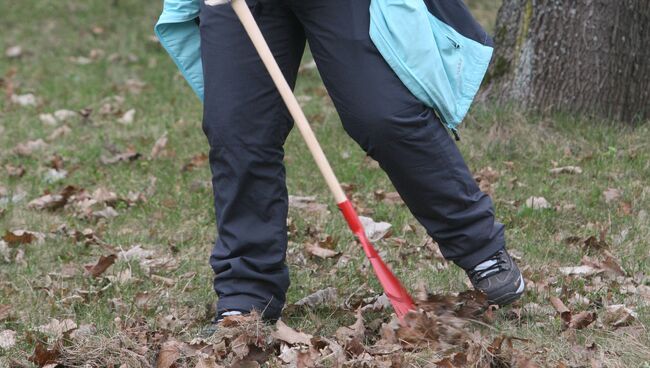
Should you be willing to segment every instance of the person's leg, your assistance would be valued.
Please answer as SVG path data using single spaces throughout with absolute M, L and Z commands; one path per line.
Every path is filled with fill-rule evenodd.
M 492 202 L 486 194 L 480 191 L 454 142 L 435 114 L 412 95 L 386 63 L 369 38 L 369 0 L 310 0 L 292 2 L 292 8 L 303 25 L 314 58 L 347 132 L 384 169 L 413 214 L 439 244 L 444 256 L 466 269 L 472 268 L 504 247 L 504 226 L 495 220 Z
M 202 0 L 200 21 L 202 61 L 204 70 L 205 90 L 203 128 L 210 145 L 210 164 L 213 176 L 214 203 L 217 217 L 218 238 L 209 261 L 215 273 L 214 287 L 218 297 L 217 312 L 259 310 L 268 318 L 279 318 L 289 283 L 289 276 L 285 261 L 287 238 L 286 220 L 288 205 L 285 177 L 283 144 L 292 126 L 292 122 L 280 96 L 239 21 L 230 6 L 207 7 Z M 294 85 L 305 44 L 303 29 L 290 10 L 283 5 L 281 0 L 259 1 L 248 2 L 273 52 L 290 84 Z

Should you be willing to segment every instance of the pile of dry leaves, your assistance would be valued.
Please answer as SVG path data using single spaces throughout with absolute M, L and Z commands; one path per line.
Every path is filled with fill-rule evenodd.
M 362 311 L 370 311 L 377 307 L 377 302 L 357 309 L 355 322 L 351 325 L 338 328 L 333 336 L 316 336 L 295 330 L 280 320 L 274 325 L 263 322 L 257 314 L 227 317 L 211 336 L 182 341 L 163 328 L 152 332 L 143 321 L 128 321 L 116 320 L 117 333 L 109 337 L 98 334 L 91 325 L 77 326 L 72 320 L 54 321 L 35 332 L 34 339 L 45 333 L 48 339 L 41 338 L 29 360 L 41 367 L 155 367 L 160 368 L 183 367 L 217 368 L 224 367 L 259 367 L 263 364 L 270 367 L 363 367 L 394 368 L 406 366 L 435 367 L 537 367 L 531 358 L 514 347 L 515 339 L 503 336 L 490 340 L 470 326 L 484 324 L 492 319 L 493 308 L 487 305 L 485 296 L 478 292 L 468 291 L 457 295 L 436 295 L 420 292 L 417 299 L 419 310 L 411 312 L 400 322 L 394 315 L 388 321 L 379 319 L 366 323 Z

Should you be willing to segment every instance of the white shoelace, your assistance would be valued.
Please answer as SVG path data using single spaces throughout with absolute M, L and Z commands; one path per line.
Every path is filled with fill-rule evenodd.
M 482 271 L 487 269 L 491 267 L 497 263 L 497 261 L 495 260 L 490 259 L 481 263 L 474 267 L 474 271 Z M 485 272 L 480 272 L 479 275 L 482 278 L 494 273 L 499 272 L 499 270 L 497 269 L 491 269 Z

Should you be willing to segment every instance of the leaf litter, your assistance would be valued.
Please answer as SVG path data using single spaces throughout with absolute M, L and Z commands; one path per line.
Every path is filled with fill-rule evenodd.
M 471 290 L 455 295 L 443 295 L 420 292 L 418 296 L 418 310 L 409 312 L 401 323 L 394 314 L 390 319 L 367 325 L 361 308 L 356 311 L 354 324 L 338 328 L 333 336 L 318 336 L 294 329 L 281 320 L 273 325 L 262 321 L 256 312 L 243 316 L 229 316 L 222 321 L 214 334 L 183 340 L 175 337 L 161 324 L 158 330 L 149 330 L 145 324 L 137 320 L 123 321 L 117 319 L 120 328 L 111 336 L 96 335 L 91 327 L 86 333 L 73 335 L 78 326 L 71 321 L 53 321 L 43 328 L 56 338 L 48 345 L 37 346 L 32 358 L 41 367 L 55 362 L 68 367 L 126 365 L 134 367 L 259 367 L 263 365 L 288 367 L 401 367 L 418 360 L 419 354 L 435 352 L 431 366 L 452 367 L 474 366 L 479 367 L 518 367 L 523 360 L 532 364 L 533 358 L 514 346 L 514 341 L 526 341 L 506 336 L 490 339 L 469 328 L 482 318 L 489 307 L 483 294 Z

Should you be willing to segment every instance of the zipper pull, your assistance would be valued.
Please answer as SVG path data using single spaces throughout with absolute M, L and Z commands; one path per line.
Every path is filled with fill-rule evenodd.
M 456 128 L 452 128 L 451 131 L 453 134 L 456 141 L 460 141 L 461 140 L 458 130 Z

